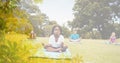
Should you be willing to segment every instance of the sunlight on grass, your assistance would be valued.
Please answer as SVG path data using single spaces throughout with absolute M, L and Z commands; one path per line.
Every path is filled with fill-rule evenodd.
M 40 37 L 42 38 L 37 37 L 37 39 L 28 39 L 28 36 L 23 34 L 18 34 L 14 32 L 10 32 L 10 33 L 5 35 L 6 43 L 4 43 L 8 46 L 11 46 L 6 50 L 10 50 L 8 53 L 12 54 L 10 55 L 15 55 L 15 58 L 10 57 L 6 56 L 4 57 L 9 59 L 8 60 L 7 62 L 17 63 L 15 62 L 19 63 L 23 62 L 21 63 L 49 63 L 47 62 L 52 63 L 72 63 L 70 62 L 75 63 L 82 63 L 83 61 L 81 56 L 77 55 L 75 56 L 71 59 L 62 59 L 56 60 L 58 59 L 43 58 L 29 58 L 29 57 L 37 52 L 38 48 L 42 48 L 41 42 L 42 43 L 48 43 L 48 38 L 44 38 Z M 15 59 L 19 58 L 18 59 L 18 60 Z M 4 55 L 6 55 L 5 53 Z M 13 52 L 15 53 L 12 53 Z M 42 53 L 41 54 L 42 56 Z
M 70 43 L 68 39 L 66 37 L 65 42 L 65 43 L 68 47 L 72 55 L 72 59 L 67 60 L 63 59 L 58 60 L 54 59 L 46 58 L 30 58 L 30 56 L 35 54 L 38 50 L 39 49 L 43 48 L 41 44 L 42 43 L 43 43 L 47 44 L 48 42 L 49 37 L 38 37 L 35 39 L 28 39 L 28 36 L 23 34 L 18 34 L 13 32 L 5 35 L 5 40 L 6 38 L 4 46 L 8 47 L 9 48 L 5 48 L 1 46 L 3 49 L 1 51 L 3 50 L 3 55 L 2 57 L 7 61 L 5 62 L 9 63 L 7 62 L 12 63 L 10 62 L 15 63 L 22 63 L 20 62 L 25 63 L 49 63 L 47 62 L 52 63 L 119 63 L 120 61 L 119 62 L 120 55 L 120 51 L 118 50 L 120 47 L 119 45 L 107 44 L 104 43 L 108 40 L 99 40 L 87 39 L 83 39 L 82 38 L 81 43 Z M 120 39 L 117 39 L 117 42 L 120 43 Z M 8 52 L 4 52 L 4 50 L 10 51 Z M 40 54 L 44 56 L 44 53 L 40 53 Z M 10 55 L 12 55 L 14 57 L 8 56 Z M 5 54 L 7 54 L 9 53 L 10 54 L 8 55 Z

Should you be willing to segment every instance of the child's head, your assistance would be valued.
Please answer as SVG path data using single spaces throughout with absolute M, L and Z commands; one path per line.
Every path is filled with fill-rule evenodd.
M 31 32 L 32 33 L 34 33 L 33 29 Z
M 77 30 L 74 30 L 73 33 L 76 34 L 77 34 Z
M 62 30 L 60 26 L 58 25 L 54 25 L 56 26 L 53 26 L 52 30 L 52 34 L 57 35 L 58 35 L 62 34 Z
M 115 32 L 112 32 L 111 36 L 115 36 Z

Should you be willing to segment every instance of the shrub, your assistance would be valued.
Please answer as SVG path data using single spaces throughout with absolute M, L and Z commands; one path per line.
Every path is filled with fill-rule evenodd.
M 31 44 L 28 42 L 26 42 L 27 40 L 26 41 L 27 37 L 26 35 L 18 34 L 17 34 L 13 32 L 12 33 L 6 34 L 5 37 L 5 41 L 4 42 L 0 44 L 0 52 L 1 50 L 0 55 L 1 55 L 0 58 L 0 63 L 27 63 L 29 61 L 28 58 L 30 54 L 29 50 L 32 48 Z

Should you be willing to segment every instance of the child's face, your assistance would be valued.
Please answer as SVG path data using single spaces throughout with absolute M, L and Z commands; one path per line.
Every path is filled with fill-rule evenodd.
M 75 34 L 78 32 L 75 30 L 74 33 Z
M 115 36 L 115 33 L 113 31 L 112 36 Z
M 60 31 L 59 27 L 55 27 L 54 30 L 54 34 L 56 35 L 60 35 Z

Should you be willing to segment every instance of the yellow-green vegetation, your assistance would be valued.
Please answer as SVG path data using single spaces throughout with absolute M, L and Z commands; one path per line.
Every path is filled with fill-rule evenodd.
M 65 43 L 68 47 L 72 55 L 72 59 L 58 59 L 42 58 L 30 58 L 30 56 L 36 53 L 38 49 L 38 48 L 42 48 L 41 42 L 42 43 L 48 43 L 48 37 L 38 37 L 35 39 L 28 39 L 28 36 L 23 34 L 18 34 L 14 32 L 10 32 L 9 34 L 5 34 L 5 40 L 2 42 L 0 42 L 0 50 L 3 52 L 0 52 L 0 63 L 118 63 L 120 62 L 119 57 L 120 59 L 120 50 L 119 52 L 120 45 L 108 44 L 106 44 L 104 43 L 108 41 L 106 40 L 99 40 L 87 39 L 83 39 L 82 38 L 81 43 L 70 43 L 66 37 L 65 42 Z M 117 39 L 117 42 L 120 43 L 120 39 Z
M 48 38 L 46 37 L 42 37 L 38 38 L 38 37 L 35 39 L 28 39 L 28 36 L 23 34 L 18 34 L 14 32 L 10 32 L 9 34 L 5 34 L 5 39 L 2 43 L 0 40 L 0 50 L 3 52 L 0 52 L 0 63 L 49 63 L 47 62 L 52 63 L 118 63 L 120 62 L 119 57 L 120 59 L 120 50 L 119 52 L 120 45 L 106 44 L 104 43 L 108 41 L 106 40 L 99 40 L 87 39 L 83 39 L 82 38 L 81 43 L 71 43 L 67 40 L 69 39 L 65 39 L 65 44 L 69 46 L 68 47 L 71 53 L 73 58 L 71 59 L 73 60 L 67 59 L 62 59 L 60 60 L 56 59 L 40 58 L 29 58 L 29 57 L 37 52 L 37 49 L 42 47 L 41 44 L 42 43 L 48 43 Z M 117 39 L 117 42 L 120 43 L 120 39 Z
M 41 58 L 30 58 L 30 56 L 36 53 L 38 49 L 38 48 L 42 48 L 41 42 L 43 42 L 43 41 L 47 43 L 48 42 L 48 38 L 42 38 L 32 39 L 28 39 L 28 36 L 23 34 L 19 34 L 14 32 L 10 32 L 7 34 L 5 34 L 5 38 L 3 42 L 0 42 L 0 50 L 3 52 L 0 52 L 0 63 L 49 63 L 47 62 L 52 63 L 72 63 L 70 62 L 75 63 L 82 63 L 82 57 L 80 56 L 75 56 L 71 59 L 57 59 Z
M 0 58 L 0 63 L 25 63 L 29 60 L 27 60 L 28 56 L 30 54 L 29 51 L 30 47 L 31 49 L 30 43 L 25 43 L 27 38 L 27 36 L 26 35 L 18 34 L 17 34 L 13 32 L 13 33 L 6 34 L 5 37 L 4 41 L 2 42 L 0 42 L 0 52 L 1 50 L 0 55 L 1 55 Z
M 28 15 L 25 11 L 20 9 L 19 7 L 18 9 L 18 3 L 17 2 L 21 1 L 19 0 L 20 1 L 16 0 L 4 0 L 6 1 L 0 0 L 0 31 L 6 30 L 5 31 L 5 32 L 9 32 L 14 31 L 19 33 L 23 33 L 28 34 L 33 28 L 29 20 L 28 18 L 27 20 Z

